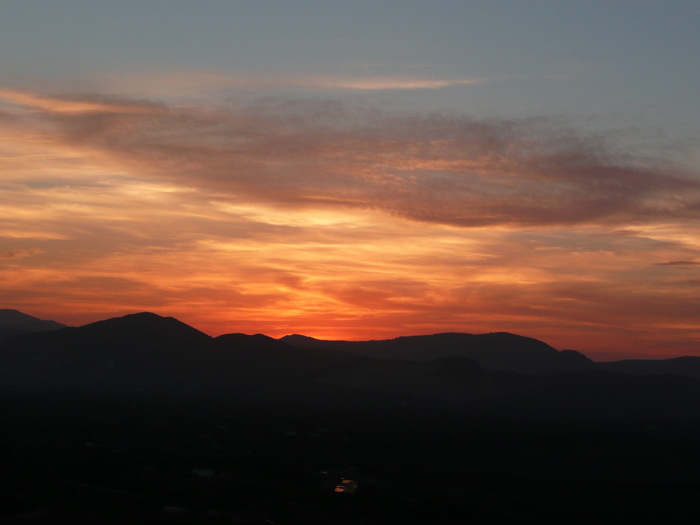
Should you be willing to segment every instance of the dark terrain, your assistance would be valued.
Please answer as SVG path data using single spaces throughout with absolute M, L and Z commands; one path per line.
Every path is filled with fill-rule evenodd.
M 54 330 L 66 326 L 57 322 L 42 320 L 15 310 L 7 309 L 0 309 L 0 343 L 11 339 L 19 335 L 36 332 Z
M 509 334 L 443 334 L 410 339 L 403 357 L 400 343 L 371 342 L 364 351 L 315 341 L 301 349 L 267 337 L 235 334 L 212 338 L 176 320 L 149 314 L 139 314 L 88 325 L 19 335 L 0 344 L 0 392 L 4 477 L 10 489 L 0 493 L 0 523 L 287 523 L 291 524 L 612 523 L 644 518 L 680 524 L 697 515 L 700 489 L 700 380 L 668 372 L 669 364 L 661 361 L 658 370 L 647 362 L 610 366 L 592 362 L 580 354 L 560 352 L 538 341 Z M 424 359 L 423 347 L 431 349 L 437 359 Z M 512 364 L 498 369 L 499 358 Z

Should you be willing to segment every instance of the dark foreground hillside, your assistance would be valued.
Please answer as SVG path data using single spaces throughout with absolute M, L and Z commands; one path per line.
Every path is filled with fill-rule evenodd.
M 414 350 L 459 348 L 459 354 L 418 361 L 364 355 L 316 346 L 296 348 L 267 337 L 236 334 L 212 338 L 176 320 L 151 314 L 136 314 L 79 327 L 22 335 L 0 344 L 0 451 L 6 490 L 0 492 L 0 525 L 57 523 L 94 524 L 409 524 L 618 523 L 644 519 L 679 524 L 700 515 L 700 380 L 674 374 L 631 374 L 605 369 L 535 341 L 510 335 L 481 338 L 454 336 L 410 339 Z M 519 356 L 518 369 L 490 369 L 476 359 L 485 352 Z M 399 343 L 391 342 L 388 350 L 401 353 Z
M 453 407 L 427 406 L 412 408 L 332 407 L 256 406 L 238 403 L 202 403 L 168 399 L 114 398 L 79 395 L 6 392 L 2 395 L 2 459 L 7 487 L 0 497 L 0 523 L 269 523 L 308 524 L 591 523 L 611 523 L 642 517 L 675 523 L 696 514 L 700 484 L 699 425 L 680 421 L 591 418 L 526 418 L 479 415 Z

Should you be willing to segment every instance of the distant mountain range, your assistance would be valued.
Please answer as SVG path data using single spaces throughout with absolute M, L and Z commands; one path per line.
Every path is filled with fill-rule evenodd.
M 13 309 L 0 309 L 0 343 L 19 335 L 27 333 L 47 331 L 65 327 L 65 325 L 54 321 L 42 320 Z
M 559 351 L 538 340 L 507 333 L 477 334 L 449 333 L 364 342 L 324 341 L 298 335 L 286 336 L 278 340 L 262 335 L 229 334 L 213 338 L 173 318 L 147 313 L 134 314 L 77 327 L 66 327 L 50 321 L 42 321 L 13 310 L 1 310 L 0 329 L 11 336 L 0 343 L 0 388 L 95 393 L 206 397 L 254 404 L 346 406 L 409 406 L 428 403 L 455 404 L 489 412 L 527 415 L 614 414 L 694 418 L 700 416 L 700 358 L 690 357 L 656 361 L 633 360 L 597 364 L 576 351 Z
M 359 341 L 343 341 L 321 340 L 297 334 L 285 336 L 279 340 L 293 346 L 304 348 L 327 348 L 382 359 L 401 359 L 420 362 L 425 362 L 444 357 L 462 356 L 472 359 L 481 365 L 484 369 L 492 371 L 506 371 L 530 374 L 554 372 L 594 370 L 616 372 L 639 376 L 650 375 L 671 374 L 700 379 L 700 357 L 688 356 L 657 360 L 641 359 L 622 360 L 610 362 L 594 362 L 583 354 L 573 350 L 559 351 L 539 340 L 508 333 L 500 332 L 486 334 L 444 333 L 432 335 L 403 337 L 387 340 Z
M 26 334 L 0 344 L 0 384 L 53 389 L 89 389 L 104 390 L 124 389 L 134 391 L 182 393 L 214 393 L 238 389 L 253 382 L 260 385 L 268 385 L 272 382 L 305 376 L 324 366 L 332 366 L 338 359 L 337 352 L 301 349 L 297 350 L 271 338 L 261 335 L 231 334 L 213 338 L 171 317 L 163 317 L 150 313 L 139 313 L 89 324 L 81 327 L 66 327 L 56 330 Z
M 588 370 L 594 368 L 594 363 L 581 353 L 570 350 L 558 351 L 545 343 L 532 338 L 502 332 L 485 334 L 445 333 L 433 335 L 402 337 L 388 340 L 368 341 L 324 341 L 300 335 L 285 336 L 280 340 L 292 346 L 307 348 L 328 348 L 381 359 L 401 359 L 422 362 L 426 362 L 445 357 L 467 357 L 479 363 L 484 369 L 525 373 L 539 373 L 555 371 L 565 371 Z

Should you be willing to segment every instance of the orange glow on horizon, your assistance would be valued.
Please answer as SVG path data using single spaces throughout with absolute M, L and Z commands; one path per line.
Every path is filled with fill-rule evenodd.
M 695 216 L 683 206 L 699 194 L 694 181 L 676 175 L 626 168 L 618 184 L 631 186 L 604 200 L 595 192 L 620 170 L 594 158 L 547 151 L 545 142 L 530 147 L 517 126 L 498 137 L 499 127 L 481 123 L 413 119 L 408 123 L 388 118 L 379 126 L 361 125 L 349 130 L 315 123 L 313 115 L 269 118 L 265 112 L 240 117 L 231 111 L 92 97 L 65 99 L 4 90 L 0 95 L 10 102 L 9 117 L 0 120 L 0 183 L 3 197 L 0 207 L 0 298 L 1 306 L 73 325 L 144 310 L 174 317 L 212 335 L 235 332 L 263 333 L 276 338 L 296 332 L 322 339 L 364 340 L 453 331 L 475 333 L 508 331 L 541 339 L 558 348 L 574 348 L 591 356 L 700 354 L 700 241 Z M 651 221 L 648 197 L 640 195 L 638 208 L 629 204 L 639 180 L 659 180 L 658 199 L 665 200 Z

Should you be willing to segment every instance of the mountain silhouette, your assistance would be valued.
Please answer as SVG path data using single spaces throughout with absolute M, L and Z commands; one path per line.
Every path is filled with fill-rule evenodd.
M 568 417 L 577 414 L 695 417 L 700 413 L 700 380 L 681 376 L 683 370 L 697 370 L 698 358 L 682 358 L 655 362 L 637 361 L 596 364 L 577 352 L 557 350 L 540 341 L 503 332 L 478 335 L 451 333 L 362 342 L 324 341 L 294 335 L 277 340 L 264 335 L 228 334 L 213 338 L 176 319 L 145 312 L 84 325 L 16 336 L 0 345 L 0 383 L 1 387 L 121 395 L 128 393 L 185 398 L 231 399 L 260 406 L 324 406 L 328 408 L 381 406 L 396 409 L 426 402 L 455 404 L 510 417 Z
M 539 340 L 504 332 L 487 334 L 445 333 L 431 335 L 400 337 L 388 340 L 360 341 L 334 341 L 320 340 L 297 334 L 283 337 L 281 341 L 294 346 L 309 348 L 324 348 L 335 349 L 381 359 L 395 359 L 425 362 L 445 357 L 467 357 L 479 363 L 484 369 L 525 373 L 540 373 L 552 371 L 567 371 L 591 369 L 595 367 L 594 363 L 581 353 L 571 350 L 559 351 Z
M 700 379 L 700 357 L 690 356 L 685 356 L 669 359 L 653 360 L 637 359 L 616 361 L 603 363 L 599 363 L 599 367 L 604 370 L 621 372 L 632 375 L 647 375 L 670 374 Z
M 65 327 L 54 331 L 28 334 L 23 335 L 6 342 L 0 347 L 0 380 L 6 383 L 44 386 L 48 388 L 65 387 L 78 388 L 88 386 L 99 388 L 121 387 L 126 388 L 138 388 L 175 381 L 191 366 L 198 367 L 198 351 L 211 342 L 211 337 L 173 318 L 162 317 L 151 313 L 139 313 L 89 324 L 81 327 Z
M 16 336 L 28 333 L 48 331 L 64 327 L 66 325 L 50 320 L 43 320 L 29 315 L 13 309 L 0 309 L 0 342 L 8 340 Z
M 700 433 L 700 380 L 667 373 L 693 369 L 697 357 L 651 362 L 594 363 L 576 352 L 559 351 L 540 341 L 511 334 L 441 334 L 365 342 L 328 342 L 297 336 L 275 339 L 264 335 L 228 334 L 213 338 L 174 318 L 144 312 L 84 325 L 21 335 L 0 344 L 0 402 L 8 483 L 16 489 L 5 495 L 3 508 L 9 520 L 88 523 L 106 515 L 113 523 L 215 523 L 272 521 L 282 523 L 506 523 L 574 523 L 629 518 L 629 507 L 647 513 L 638 500 L 654 498 L 661 518 L 667 519 L 669 502 L 683 501 L 694 513 L 697 490 L 697 438 Z M 332 492 L 346 479 L 358 487 L 357 495 Z M 261 514 L 277 501 L 276 514 Z M 28 512 L 43 509 L 36 519 Z
M 245 371 L 246 376 L 254 372 L 268 377 L 285 378 L 292 376 L 302 376 L 308 378 L 353 362 L 363 361 L 363 357 L 337 350 L 306 348 L 297 348 L 275 339 L 261 334 L 250 335 L 238 334 L 225 334 L 214 339 L 214 346 L 225 355 L 230 368 Z
M 68 327 L 50 332 L 26 334 L 0 344 L 0 383 L 6 385 L 60 389 L 111 391 L 119 390 L 204 395 L 238 392 L 243 388 L 287 385 L 302 380 L 313 381 L 313 376 L 331 369 L 343 360 L 361 358 L 339 352 L 297 349 L 263 335 L 231 334 L 214 338 L 176 319 L 146 312 L 101 321 L 78 327 Z

